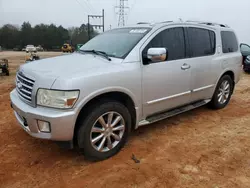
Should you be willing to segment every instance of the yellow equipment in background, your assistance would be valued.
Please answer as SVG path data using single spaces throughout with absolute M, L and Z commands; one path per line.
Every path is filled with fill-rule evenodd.
M 64 45 L 63 43 L 62 49 L 61 47 L 62 52 L 66 52 L 69 53 L 67 52 L 72 53 L 74 51 L 72 46 L 70 44 L 66 43 Z

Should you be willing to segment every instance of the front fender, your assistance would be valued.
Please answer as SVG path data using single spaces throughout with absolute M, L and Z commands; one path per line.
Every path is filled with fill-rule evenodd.
M 106 94 L 112 92 L 120 92 L 125 94 L 129 96 L 133 102 L 135 106 L 136 118 L 136 123 L 135 128 L 137 127 L 139 120 L 141 112 L 141 108 L 139 108 L 139 105 L 134 94 L 129 90 L 125 88 L 119 87 L 107 87 L 93 92 L 79 101 L 78 104 L 77 103 L 75 107 L 77 110 L 77 119 L 81 111 L 84 107 L 89 102 L 93 99 L 97 97 L 103 95 L 101 94 Z
M 86 96 L 82 99 L 80 100 L 76 107 L 81 110 L 88 102 L 97 97 L 103 94 L 109 93 L 112 92 L 120 92 L 126 94 L 131 98 L 135 105 L 135 107 L 136 107 L 140 106 L 137 104 L 135 95 L 130 91 L 128 89 L 120 87 L 106 87 L 108 88 L 104 88 L 93 92 L 87 96 Z

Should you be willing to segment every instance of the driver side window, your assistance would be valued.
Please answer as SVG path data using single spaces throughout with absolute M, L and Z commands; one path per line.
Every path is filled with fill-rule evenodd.
M 169 61 L 173 60 L 182 59 L 186 57 L 185 42 L 184 32 L 184 28 L 180 27 L 175 27 L 177 28 L 173 28 L 167 29 L 161 32 L 153 38 L 145 48 L 142 53 L 144 60 L 147 56 L 147 52 L 149 48 L 166 48 L 168 51 L 168 56 L 167 60 Z

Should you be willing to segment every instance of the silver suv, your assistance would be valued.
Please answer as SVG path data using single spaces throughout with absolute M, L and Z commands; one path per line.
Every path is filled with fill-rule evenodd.
M 237 38 L 233 30 L 226 25 L 202 22 L 186 21 L 188 22 L 166 22 L 154 24 L 140 23 L 134 26 L 114 29 L 99 35 L 91 40 L 81 47 L 80 51 L 71 54 L 37 61 L 21 66 L 16 77 L 16 87 L 10 94 L 11 102 L 16 118 L 23 129 L 29 134 L 34 137 L 53 140 L 79 148 L 89 160 L 103 160 L 115 155 L 124 146 L 131 130 L 207 104 L 214 109 L 221 109 L 228 105 L 236 83 L 240 80 L 242 57 Z

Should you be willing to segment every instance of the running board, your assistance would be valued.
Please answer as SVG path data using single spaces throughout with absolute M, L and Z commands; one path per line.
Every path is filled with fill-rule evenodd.
M 174 116 L 178 114 L 180 114 L 187 111 L 200 107 L 207 104 L 209 101 L 210 103 L 210 99 L 208 100 L 204 100 L 200 101 L 184 106 L 178 108 L 165 112 L 151 116 L 147 118 L 146 119 L 139 122 L 138 127 L 150 124 L 167 118 Z

